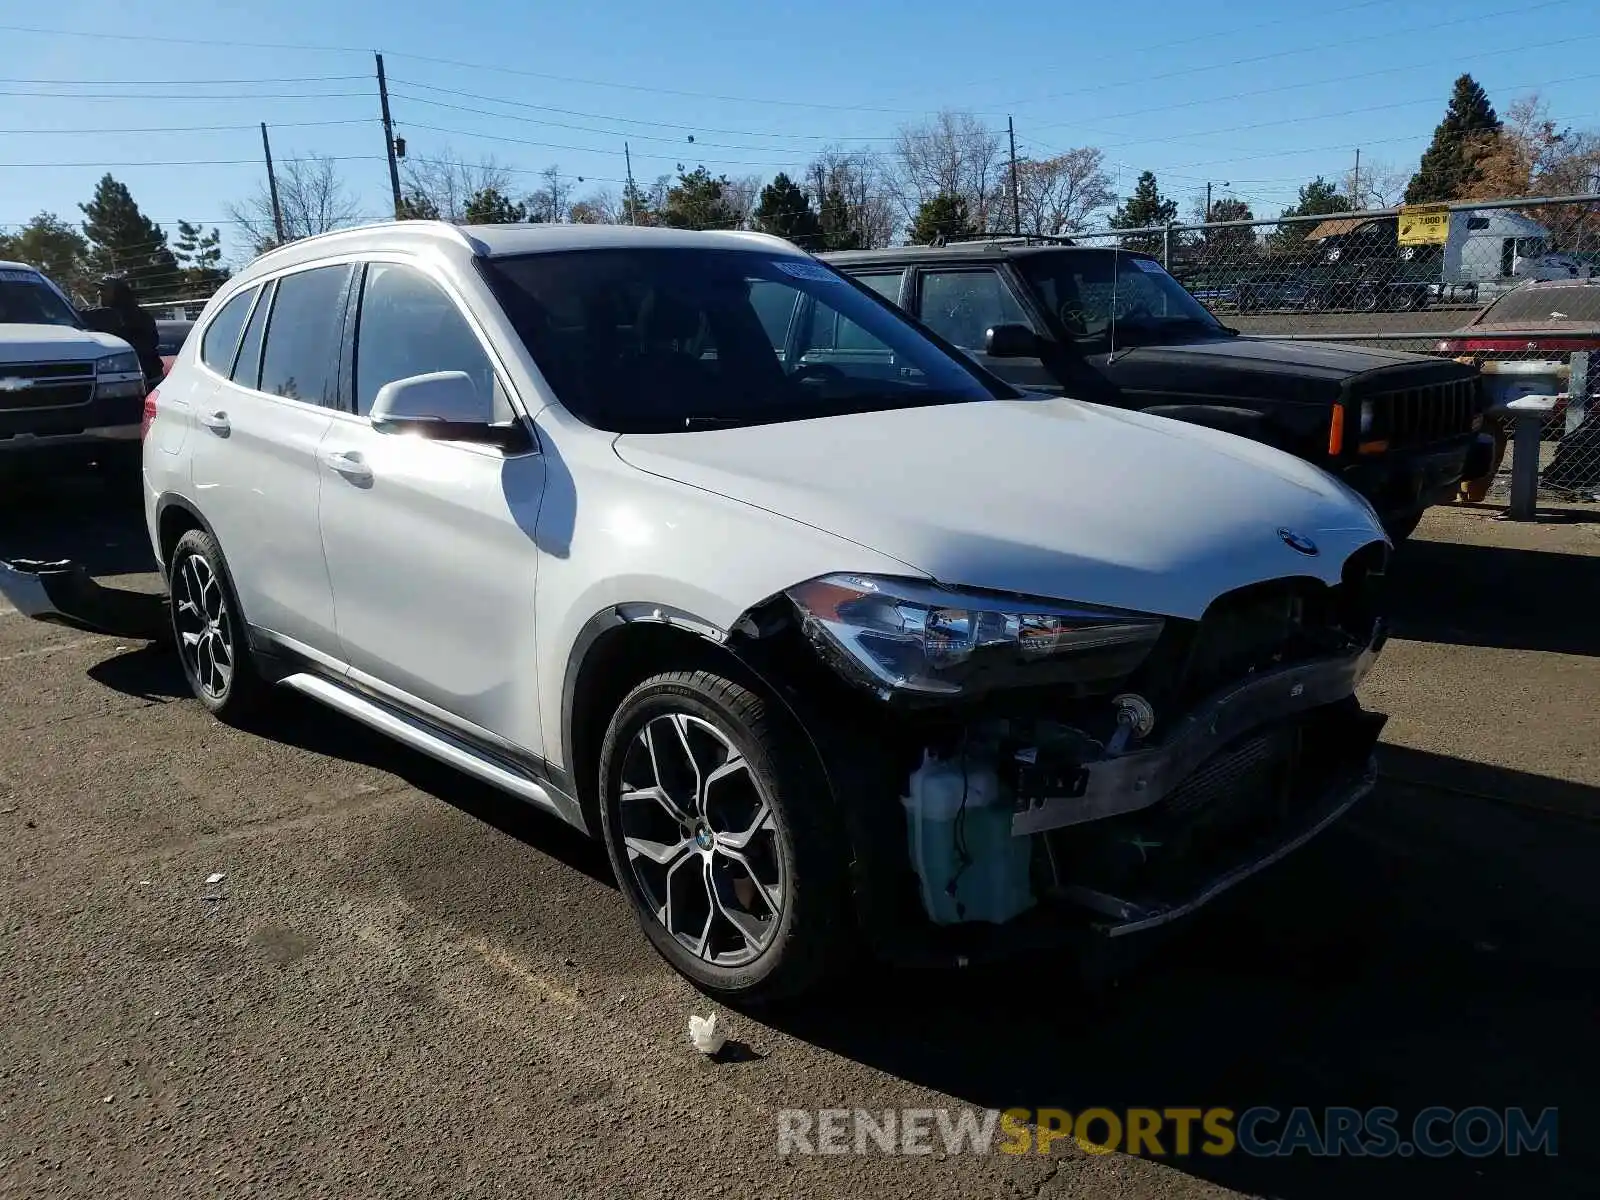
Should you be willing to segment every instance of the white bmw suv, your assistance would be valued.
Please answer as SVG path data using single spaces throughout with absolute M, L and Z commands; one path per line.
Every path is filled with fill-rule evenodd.
M 1089 931 L 1116 937 L 1172 921 L 1312 836 L 1373 786 L 1371 754 L 1383 717 L 1363 711 L 1352 694 L 1385 639 L 1372 594 L 1390 548 L 1367 503 L 1318 468 L 1262 445 L 1190 425 L 1010 389 L 870 291 L 783 241 L 761 235 L 587 226 L 469 226 L 407 221 L 309 238 L 260 257 L 212 299 L 148 410 L 143 470 L 149 532 L 169 585 L 172 634 L 194 694 L 222 719 L 244 717 L 273 687 L 295 690 L 605 839 L 619 882 L 650 939 L 673 966 L 712 993 L 751 1001 L 800 991 L 862 944 L 895 958 L 947 963 Z

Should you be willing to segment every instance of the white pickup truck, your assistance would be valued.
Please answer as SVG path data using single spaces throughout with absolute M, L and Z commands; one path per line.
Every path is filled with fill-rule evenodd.
M 65 293 L 37 269 L 26 264 L 0 261 L 0 471 L 50 458 L 131 465 L 137 463 L 146 384 L 137 355 L 123 339 L 87 329 Z

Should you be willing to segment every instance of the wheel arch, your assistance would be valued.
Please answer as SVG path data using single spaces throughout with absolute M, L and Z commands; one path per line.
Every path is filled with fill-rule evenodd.
M 156 512 L 158 565 L 164 578 L 174 549 L 179 539 L 191 529 L 199 529 L 207 533 L 220 548 L 221 543 L 211 525 L 190 501 L 178 494 L 168 493 L 157 501 Z

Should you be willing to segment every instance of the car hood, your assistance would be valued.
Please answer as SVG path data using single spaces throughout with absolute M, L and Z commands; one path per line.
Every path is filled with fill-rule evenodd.
M 618 436 L 615 452 L 634 468 L 760 508 L 847 539 L 945 583 L 1122 607 L 1193 619 L 1221 592 L 1280 576 L 1309 575 L 1334 584 L 1349 553 L 1384 536 L 1366 503 L 1335 479 L 1307 463 L 1262 444 L 1192 425 L 1067 399 L 1041 398 L 921 407 L 732 429 Z M 1309 556 L 1290 548 L 1280 529 L 1314 540 L 1319 552 Z
M 125 351 L 131 348 L 124 340 L 111 335 L 68 326 L 41 324 L 0 324 L 0 362 L 9 364 L 70 359 L 92 359 L 116 351 Z
M 1395 368 L 1413 364 L 1435 364 L 1439 361 L 1420 355 L 1367 347 L 1329 343 L 1229 337 L 1158 344 L 1137 344 L 1117 350 L 1117 363 L 1158 365 L 1162 368 L 1211 364 L 1236 370 L 1261 370 L 1280 374 L 1287 370 L 1299 375 L 1339 381 L 1370 371 Z

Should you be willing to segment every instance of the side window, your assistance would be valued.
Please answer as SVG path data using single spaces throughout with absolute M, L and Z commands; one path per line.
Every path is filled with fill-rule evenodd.
M 773 346 L 775 351 L 781 354 L 787 345 L 788 334 L 796 310 L 798 295 L 796 291 L 777 282 L 757 279 L 749 284 L 749 298 L 756 315 Z
M 986 268 L 954 271 L 927 271 L 922 274 L 921 295 L 921 318 L 923 323 L 950 342 L 967 350 L 982 351 L 988 328 L 1003 324 L 1032 324 L 996 269 Z
M 203 363 L 220 375 L 227 376 L 230 372 L 244 323 L 257 288 L 249 288 L 230 299 L 208 325 L 201 344 L 200 356 Z
M 445 292 L 413 267 L 377 262 L 368 266 L 361 302 L 356 340 L 355 385 L 357 413 L 368 414 L 380 389 L 387 383 L 421 374 L 442 371 L 465 371 L 483 394 L 496 396 L 497 420 L 508 421 L 514 416 L 510 405 L 499 389 L 489 357 L 462 313 Z
M 259 388 L 262 344 L 267 317 L 272 304 L 273 294 L 276 284 L 268 282 L 261 290 L 261 298 L 256 305 L 244 334 L 231 377 L 232 381 L 244 387 L 255 389 Z
M 862 273 L 854 276 L 857 281 L 877 293 L 892 304 L 898 304 L 904 270 L 896 270 L 891 272 Z
M 349 264 L 309 269 L 278 279 L 262 360 L 260 390 L 275 395 L 330 407 L 338 403 L 338 363 L 344 302 L 352 268 Z

